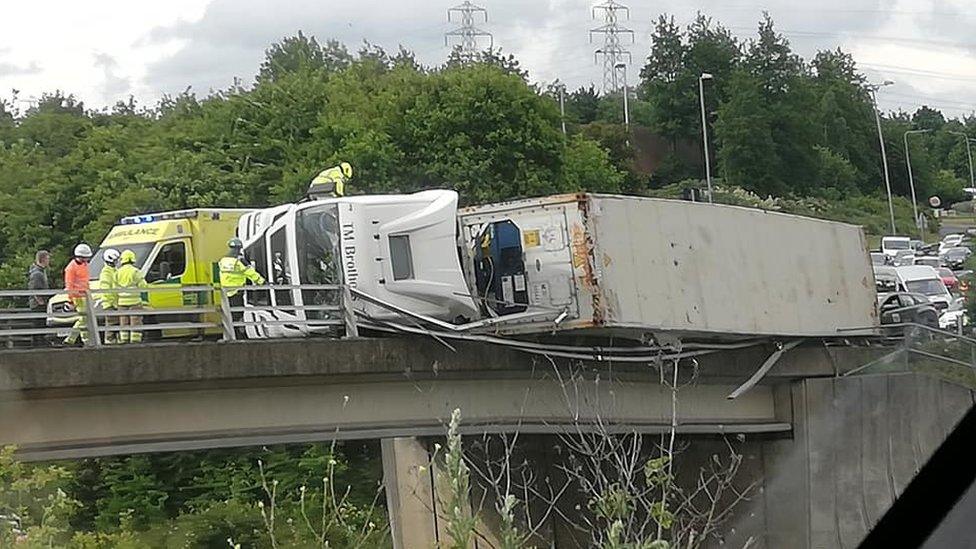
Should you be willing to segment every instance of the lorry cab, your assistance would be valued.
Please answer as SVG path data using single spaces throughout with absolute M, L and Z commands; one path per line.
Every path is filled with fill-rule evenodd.
M 194 209 L 126 217 L 113 227 L 95 252 L 90 263 L 91 289 L 98 289 L 98 277 L 104 265 L 104 249 L 132 250 L 136 256 L 136 266 L 140 268 L 148 284 L 155 287 L 172 287 L 174 291 L 146 292 L 149 307 L 153 309 L 166 309 L 199 306 L 212 302 L 212 295 L 185 294 L 178 290 L 185 286 L 213 285 L 218 279 L 215 263 L 225 254 L 227 240 L 233 237 L 238 219 L 248 210 L 230 209 Z M 48 325 L 65 325 L 75 322 L 76 312 L 66 307 L 68 300 L 66 294 L 58 294 L 48 302 Z M 187 331 L 167 330 L 161 335 L 168 337 L 187 335 Z M 180 321 L 179 315 L 167 315 L 166 322 Z M 200 318 L 185 318 L 186 321 L 198 321 Z
M 479 318 L 478 310 L 465 282 L 456 247 L 456 216 L 458 196 L 454 191 L 432 190 L 406 195 L 355 196 L 300 202 L 257 211 L 242 216 L 238 224 L 238 236 L 244 243 L 245 259 L 273 285 L 345 285 L 417 313 L 447 320 Z M 289 288 L 267 292 L 245 292 L 245 304 L 255 309 L 244 313 L 245 321 L 264 324 L 246 326 L 248 337 L 288 337 L 328 331 L 339 313 L 325 309 L 339 304 L 337 290 Z M 376 305 L 358 301 L 357 310 L 373 318 L 392 318 L 391 312 Z

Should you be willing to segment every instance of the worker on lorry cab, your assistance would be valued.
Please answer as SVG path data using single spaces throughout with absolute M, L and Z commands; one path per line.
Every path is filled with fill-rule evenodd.
M 353 174 L 352 166 L 347 162 L 342 162 L 337 166 L 321 171 L 312 181 L 307 192 L 308 196 L 313 198 L 332 197 L 332 198 L 344 196 L 344 187 L 346 182 L 352 178 Z
M 135 264 L 137 255 L 131 250 L 126 249 L 120 254 L 119 261 L 120 265 L 116 273 L 116 286 L 119 291 L 117 299 L 117 306 L 120 312 L 131 311 L 140 311 L 143 306 L 143 302 L 141 289 L 148 286 L 140 269 Z M 119 317 L 119 324 L 123 331 L 119 331 L 119 343 L 140 343 L 143 338 L 143 332 L 139 330 L 126 330 L 126 328 L 139 327 L 143 324 L 141 315 L 127 315 Z
M 102 252 L 104 264 L 99 274 L 98 285 L 98 290 L 108 290 L 108 292 L 101 294 L 101 307 L 103 311 L 113 312 L 117 310 L 118 300 L 118 294 L 112 292 L 117 286 L 116 273 L 117 275 L 117 266 L 120 256 L 119 251 L 113 248 L 108 248 Z M 114 344 L 118 342 L 118 332 L 107 330 L 103 341 L 107 344 Z M 117 325 L 119 317 L 115 316 L 105 316 L 105 324 L 107 328 L 111 328 Z
M 89 262 L 93 254 L 90 246 L 85 243 L 80 243 L 74 248 L 73 258 L 66 267 L 64 271 L 65 288 L 72 305 L 77 315 L 76 319 L 69 334 L 63 342 L 67 345 L 75 345 L 80 337 L 83 344 L 87 344 L 89 339 L 87 327 L 87 293 L 89 289 Z

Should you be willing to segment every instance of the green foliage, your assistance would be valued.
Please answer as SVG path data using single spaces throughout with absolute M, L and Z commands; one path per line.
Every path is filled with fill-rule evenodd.
M 284 38 L 281 42 L 273 44 L 266 52 L 266 56 L 259 69 L 258 80 L 265 80 L 276 81 L 287 74 L 314 71 L 334 72 L 348 67 L 353 59 L 344 45 L 335 40 L 329 40 L 323 48 L 314 37 L 307 37 L 300 30 L 297 36 Z
M 964 200 L 967 195 L 962 189 L 969 184 L 963 179 L 957 176 L 950 170 L 943 169 L 937 172 L 931 181 L 929 188 L 929 196 L 938 196 L 943 204 L 947 207 L 951 204 Z M 922 197 L 923 200 L 928 197 Z
M 460 409 L 455 409 L 452 413 L 447 436 L 447 446 L 444 455 L 444 473 L 449 483 L 445 514 L 447 523 L 446 529 L 450 538 L 450 548 L 455 549 L 466 549 L 473 538 L 477 518 L 471 513 L 470 504 L 470 472 L 464 459 L 461 437 L 459 429 L 461 420 Z
M 65 544 L 70 537 L 70 520 L 81 504 L 62 489 L 71 476 L 67 469 L 56 465 L 38 466 L 22 463 L 14 458 L 15 447 L 7 446 L 0 449 L 0 547 L 10 547 L 39 548 Z
M 564 157 L 564 181 L 563 188 L 567 191 L 577 191 L 586 190 L 611 193 L 620 192 L 625 178 L 625 174 L 616 169 L 612 163 L 608 152 L 596 143 L 577 134 L 571 138 L 565 150 Z
M 101 530 L 112 530 L 124 522 L 136 529 L 144 529 L 151 524 L 159 522 L 166 516 L 165 503 L 168 496 L 166 488 L 157 476 L 148 457 L 140 455 L 109 461 L 102 471 L 102 478 L 108 489 L 106 495 L 96 503 L 100 510 L 96 520 L 96 526 Z
M 62 546 L 75 548 L 226 547 L 228 538 L 245 547 L 267 547 L 270 539 L 261 512 L 274 508 L 277 519 L 271 532 L 280 547 L 381 547 L 389 545 L 379 486 L 380 473 L 376 447 L 359 445 L 343 448 L 321 444 L 253 450 L 212 451 L 83 460 L 63 465 L 27 465 L 14 459 L 12 447 L 0 451 L 0 532 L 0 547 Z M 261 487 L 274 484 L 274 499 Z
M 740 45 L 727 29 L 713 23 L 711 19 L 699 13 L 694 21 L 683 31 L 676 23 L 673 16 L 661 15 L 656 22 L 652 38 L 653 43 L 647 62 L 641 71 L 640 93 L 650 106 L 649 125 L 655 132 L 671 141 L 673 148 L 677 140 L 695 137 L 701 134 L 701 117 L 698 78 L 704 73 L 709 73 L 714 78 L 706 83 L 705 112 L 714 112 L 721 101 L 727 97 L 730 76 L 741 59 Z
M 820 184 L 845 194 L 856 192 L 858 188 L 859 173 L 848 159 L 828 148 L 819 145 L 814 147 L 817 155 L 816 162 L 816 179 Z

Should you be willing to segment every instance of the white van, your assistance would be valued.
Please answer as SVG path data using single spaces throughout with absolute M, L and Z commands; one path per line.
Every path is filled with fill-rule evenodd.
M 922 294 L 929 298 L 932 303 L 940 314 L 940 327 L 947 329 L 959 322 L 963 313 L 961 300 L 953 297 L 939 275 L 935 268 L 924 265 L 913 265 L 894 268 L 900 291 Z
M 910 238 L 908 237 L 894 236 L 886 236 L 882 238 L 881 245 L 881 252 L 886 256 L 893 260 L 900 251 L 911 251 Z

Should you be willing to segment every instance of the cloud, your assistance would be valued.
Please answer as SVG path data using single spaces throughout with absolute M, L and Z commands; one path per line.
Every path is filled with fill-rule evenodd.
M 439 66 L 451 51 L 444 43 L 444 33 L 457 27 L 459 22 L 447 22 L 447 8 L 462 0 L 374 0 L 354 2 L 333 0 L 169 0 L 165 3 L 131 3 L 124 0 L 93 0 L 87 3 L 66 4 L 53 16 L 39 3 L 13 3 L 0 21 L 0 90 L 15 87 L 31 95 L 58 88 L 74 92 L 91 104 L 111 105 L 123 94 L 134 94 L 141 102 L 153 102 L 164 94 L 178 93 L 190 86 L 199 93 L 228 87 L 237 79 L 250 84 L 269 45 L 301 30 L 321 40 L 336 38 L 355 51 L 366 40 L 393 52 L 400 44 L 413 51 L 421 63 Z M 839 47 L 853 53 L 871 79 L 891 79 L 899 83 L 878 97 L 885 109 L 907 108 L 924 103 L 943 104 L 954 116 L 973 109 L 966 105 L 976 102 L 976 89 L 966 77 L 972 74 L 976 41 L 969 33 L 976 19 L 968 0 L 819 0 L 814 4 L 800 4 L 793 0 L 766 0 L 763 5 L 709 0 L 658 0 L 654 3 L 620 0 L 631 6 L 630 17 L 620 23 L 634 31 L 634 44 L 625 44 L 633 56 L 628 78 L 633 82 L 649 51 L 654 22 L 661 13 L 673 14 L 679 25 L 688 25 L 700 10 L 744 41 L 753 38 L 764 8 L 797 52 L 809 60 L 819 50 Z M 603 38 L 588 31 L 604 23 L 590 9 L 600 0 L 479 0 L 490 11 L 487 23 L 478 18 L 476 25 L 492 33 L 495 46 L 516 56 L 535 82 L 546 83 L 558 78 L 572 88 L 602 82 L 602 67 L 594 61 L 594 53 Z M 35 39 L 41 20 L 45 24 L 46 40 Z
M 30 75 L 41 72 L 41 67 L 36 61 L 32 61 L 26 66 L 18 65 L 13 63 L 0 61 L 0 76 Z
M 94 66 L 102 70 L 103 82 L 101 89 L 103 97 L 109 100 L 123 96 L 130 91 L 131 87 L 130 79 L 125 77 L 119 76 L 117 72 L 119 65 L 115 58 L 105 53 L 96 53 L 94 56 Z

